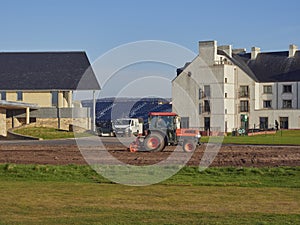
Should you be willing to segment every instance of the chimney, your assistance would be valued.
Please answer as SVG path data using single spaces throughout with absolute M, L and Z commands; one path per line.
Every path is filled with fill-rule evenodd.
M 255 60 L 257 56 L 260 52 L 260 48 L 256 47 L 252 47 L 251 50 L 251 60 Z
M 224 51 L 231 59 L 232 55 L 232 46 L 230 45 L 226 45 L 222 46 L 218 46 L 218 48 L 216 49 Z
M 213 65 L 215 62 L 217 58 L 217 41 L 213 40 L 215 41 L 199 41 L 199 56 L 209 65 Z
M 290 45 L 289 46 L 289 57 L 294 57 L 296 52 L 298 48 L 296 45 L 292 44 Z

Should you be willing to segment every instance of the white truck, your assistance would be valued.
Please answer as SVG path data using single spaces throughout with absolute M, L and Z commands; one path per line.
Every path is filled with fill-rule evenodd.
M 124 136 L 129 137 L 133 136 L 134 133 L 141 134 L 143 133 L 143 128 L 144 122 L 143 124 L 143 119 L 139 118 L 123 118 L 119 119 L 116 119 L 113 123 L 113 130 L 116 136 Z

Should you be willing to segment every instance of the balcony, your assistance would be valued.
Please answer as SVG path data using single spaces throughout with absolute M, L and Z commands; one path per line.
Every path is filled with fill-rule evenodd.
M 210 108 L 201 107 L 199 114 L 204 114 L 205 113 L 210 114 L 211 112 Z
M 238 94 L 239 98 L 249 98 L 250 96 L 250 95 L 249 91 L 243 92 L 245 91 L 240 91 Z
M 210 92 L 208 92 L 200 91 L 199 94 L 199 99 L 210 98 Z
M 204 107 L 203 110 L 204 113 L 210 113 L 211 111 L 210 107 Z
M 211 109 L 209 104 L 204 104 L 204 106 L 201 104 L 199 107 L 199 114 L 207 113 L 210 114 L 211 113 Z
M 199 94 L 199 99 L 201 99 L 206 98 L 206 94 L 202 91 L 200 91 Z
M 214 61 L 214 65 L 233 65 L 231 61 L 230 61 L 225 58 L 223 60 L 222 58 L 219 60 Z

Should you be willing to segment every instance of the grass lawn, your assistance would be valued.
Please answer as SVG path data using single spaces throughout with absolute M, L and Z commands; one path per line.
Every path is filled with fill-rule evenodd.
M 53 139 L 70 138 L 74 138 L 74 133 L 69 131 L 61 130 L 53 128 L 41 127 L 30 127 L 26 128 L 21 128 L 14 131 L 15 133 L 30 136 L 45 139 Z M 91 134 L 85 133 L 80 134 L 76 133 L 76 137 L 81 136 L 88 136 Z
M 284 145 L 300 145 L 300 130 L 280 130 L 273 134 L 263 134 L 255 136 L 225 136 L 222 142 L 226 144 L 232 143 L 233 144 L 263 144 Z M 219 141 L 219 138 L 213 137 L 207 137 L 205 136 L 201 138 L 202 143 L 203 142 L 212 142 Z
M 49 166 L 0 164 L 0 224 L 300 224 L 300 167 L 262 168 L 211 168 L 200 173 L 196 167 L 185 167 L 175 176 L 159 184 L 142 187 L 136 187 L 114 184 L 95 173 L 87 166 Z

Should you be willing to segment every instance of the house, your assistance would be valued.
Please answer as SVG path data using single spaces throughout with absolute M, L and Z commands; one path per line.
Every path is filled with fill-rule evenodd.
M 68 130 L 68 126 L 73 123 L 74 118 L 84 127 L 89 126 L 90 115 L 87 108 L 77 108 L 74 114 L 73 93 L 76 90 L 99 90 L 100 88 L 87 56 L 85 52 L 2 52 L 0 56 L 0 126 L 1 130 L 0 135 L 6 136 L 7 129 L 19 126 L 24 124 L 35 123 L 41 126 L 48 126 L 57 127 Z
M 241 128 L 248 129 L 267 129 L 276 128 L 277 123 L 281 129 L 300 129 L 300 53 L 295 45 L 290 45 L 288 51 L 272 52 L 261 52 L 259 47 L 253 47 L 248 54 L 245 49 L 232 49 L 232 45 L 222 46 L 217 46 L 217 41 L 199 41 L 199 54 L 193 61 L 188 63 L 182 68 L 177 69 L 177 76 L 172 82 L 173 111 L 182 116 L 184 121 L 190 125 L 188 126 L 200 127 L 204 130 L 207 130 L 225 133 L 234 131 Z

